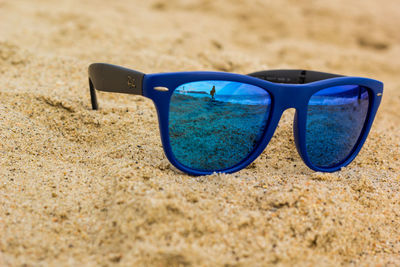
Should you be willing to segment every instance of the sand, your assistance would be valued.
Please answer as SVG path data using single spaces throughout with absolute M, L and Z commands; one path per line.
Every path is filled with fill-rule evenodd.
M 19 266 L 112 266 L 211 266 L 316 265 L 320 266 L 347 265 L 400 265 L 400 79 L 400 11 L 397 0 L 331 1 L 255 1 L 174 0 L 170 1 L 18 0 L 0 1 L 0 265 Z M 151 101 L 142 97 L 99 93 L 100 111 L 91 111 L 87 79 L 87 66 L 93 62 L 106 62 L 126 66 L 146 73 L 171 71 L 210 70 L 244 73 L 277 68 L 301 68 L 375 78 L 386 83 L 383 100 L 367 142 L 354 162 L 339 172 L 331 174 L 315 173 L 305 166 L 295 150 L 292 131 L 293 110 L 286 111 L 272 140 L 262 155 L 247 168 L 235 174 L 192 177 L 177 171 L 164 156 L 159 136 L 156 111 Z

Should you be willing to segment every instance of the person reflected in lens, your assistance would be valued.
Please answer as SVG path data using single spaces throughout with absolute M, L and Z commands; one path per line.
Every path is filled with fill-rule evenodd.
M 211 90 L 210 93 L 212 100 L 215 100 L 215 96 L 214 98 L 216 92 L 215 85 L 214 85 Z

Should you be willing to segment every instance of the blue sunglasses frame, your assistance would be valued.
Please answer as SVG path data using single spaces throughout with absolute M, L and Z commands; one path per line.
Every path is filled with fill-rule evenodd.
M 273 135 L 284 111 L 290 108 L 296 109 L 293 127 L 295 144 L 298 152 L 305 164 L 313 170 L 323 172 L 332 172 L 337 171 L 351 163 L 361 149 L 368 135 L 381 101 L 383 90 L 383 83 L 373 79 L 357 77 L 348 77 L 320 72 L 300 70 L 283 70 L 263 71 L 245 75 L 221 72 L 183 72 L 146 74 L 114 65 L 102 63 L 94 63 L 89 66 L 89 80 L 92 108 L 98 109 L 96 90 L 141 95 L 153 100 L 157 111 L 162 144 L 165 153 L 169 161 L 178 169 L 192 175 L 206 175 L 214 173 L 233 173 L 246 167 L 256 159 L 265 149 Z M 176 88 L 186 83 L 206 80 L 215 80 L 245 83 L 259 87 L 267 91 L 271 97 L 271 111 L 267 124 L 260 140 L 249 155 L 239 163 L 227 169 L 208 171 L 197 170 L 183 165 L 175 158 L 170 144 L 169 133 L 169 108 L 171 96 Z M 349 84 L 362 86 L 368 89 L 370 103 L 363 129 L 357 142 L 350 154 L 342 161 L 334 166 L 326 167 L 315 166 L 309 159 L 306 148 L 306 124 L 308 103 L 312 95 L 321 90 L 327 88 Z

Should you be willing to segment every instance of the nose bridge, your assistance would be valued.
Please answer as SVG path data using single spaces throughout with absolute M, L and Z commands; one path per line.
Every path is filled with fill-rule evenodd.
M 298 109 L 303 104 L 306 97 L 305 90 L 300 86 L 287 85 L 283 85 L 282 87 L 278 89 L 278 98 L 279 103 L 278 103 L 282 110 L 282 112 L 287 109 L 294 108 L 294 109 Z

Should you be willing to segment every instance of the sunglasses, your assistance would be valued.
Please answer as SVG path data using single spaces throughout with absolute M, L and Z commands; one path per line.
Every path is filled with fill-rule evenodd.
M 294 121 L 294 138 L 298 152 L 307 166 L 315 171 L 334 172 L 347 165 L 356 157 L 367 137 L 380 103 L 383 90 L 383 83 L 372 79 L 355 77 L 346 77 L 339 75 L 320 72 L 300 70 L 273 70 L 256 72 L 247 75 L 219 72 L 185 72 L 146 74 L 118 66 L 101 63 L 97 63 L 89 65 L 89 79 L 92 108 L 98 110 L 96 90 L 110 92 L 141 95 L 152 99 L 157 109 L 162 142 L 165 153 L 170 162 L 181 171 L 194 175 L 204 175 L 216 172 L 229 173 L 239 171 L 251 163 L 263 152 L 273 135 L 283 112 L 290 107 L 296 110 Z

